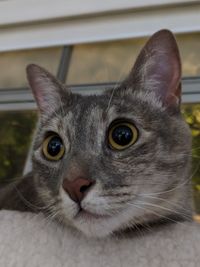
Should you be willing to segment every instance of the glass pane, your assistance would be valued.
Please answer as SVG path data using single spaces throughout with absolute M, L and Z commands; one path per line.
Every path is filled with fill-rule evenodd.
M 57 72 L 58 66 L 60 60 L 62 48 L 60 47 L 56 48 L 51 48 L 39 49 L 19 51 L 5 52 L 0 53 L 0 88 L 2 89 L 9 88 L 23 87 L 27 86 L 26 75 L 25 69 L 28 64 L 33 63 L 38 64 L 44 67 L 54 74 L 58 73 Z
M 1 112 L 0 115 L 0 125 L 1 123 L 0 134 L 0 183 L 8 182 L 12 179 L 18 177 L 22 174 L 24 166 L 25 161 L 27 156 L 30 144 L 33 131 L 35 127 L 36 122 L 37 118 L 37 113 L 33 111 L 26 111 L 24 112 Z
M 193 166 L 192 175 L 194 183 L 194 197 L 196 209 L 197 213 L 200 214 L 200 104 L 189 104 L 183 106 L 183 113 L 187 122 L 190 126 L 193 139 L 192 158 Z
M 200 47 L 200 33 L 193 33 L 191 34 L 185 34 L 177 35 L 177 41 L 180 49 L 182 61 L 182 66 L 183 76 L 200 76 L 200 55 L 199 51 Z
M 101 83 L 106 82 L 114 82 L 122 80 L 129 72 L 140 50 L 146 42 L 147 38 L 137 38 L 139 39 L 134 39 L 91 44 L 75 45 L 73 52 L 70 67 L 67 80 L 67 84 Z M 191 34 L 183 34 L 177 35 L 177 41 L 181 52 L 183 71 L 183 76 L 193 76 L 200 75 L 200 55 L 199 51 L 200 37 L 200 33 L 193 33 Z
M 74 47 L 69 71 L 67 79 L 67 83 L 70 84 L 99 83 L 106 82 L 113 82 L 122 80 L 125 76 L 130 70 L 142 46 L 145 42 L 145 39 L 141 38 L 142 39 L 127 40 L 110 42 L 91 44 L 78 45 Z

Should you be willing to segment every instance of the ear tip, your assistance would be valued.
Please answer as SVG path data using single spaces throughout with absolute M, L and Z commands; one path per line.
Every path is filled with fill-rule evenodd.
M 158 33 L 162 34 L 173 35 L 172 31 L 168 29 L 164 28 L 165 29 L 162 29 L 156 32 L 158 35 Z
M 32 73 L 34 72 L 38 72 L 41 71 L 42 68 L 38 65 L 34 64 L 30 64 L 26 66 L 26 72 L 28 76 Z
M 171 40 L 175 41 L 175 38 L 173 32 L 168 29 L 162 29 L 158 31 L 151 37 L 157 38 L 155 39 L 159 38 L 160 39 Z

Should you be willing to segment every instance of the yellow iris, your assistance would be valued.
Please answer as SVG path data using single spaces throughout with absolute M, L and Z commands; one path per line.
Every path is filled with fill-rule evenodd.
M 60 137 L 56 134 L 53 134 L 49 136 L 44 140 L 42 147 L 42 150 L 44 155 L 48 160 L 57 161 L 61 159 L 64 154 L 65 150 L 64 146 Z
M 121 122 L 114 124 L 110 129 L 108 135 L 108 139 L 110 146 L 114 149 L 118 150 L 122 150 L 127 148 L 134 144 L 137 141 L 138 137 L 138 131 L 136 127 L 131 123 L 127 122 Z

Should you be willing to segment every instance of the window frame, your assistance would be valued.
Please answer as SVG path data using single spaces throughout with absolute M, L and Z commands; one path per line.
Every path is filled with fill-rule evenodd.
M 84 6 L 82 0 L 59 0 L 55 1 L 43 0 L 20 0 L 16 1 L 0 1 L 0 52 L 21 49 L 66 45 L 124 39 L 148 36 L 162 28 L 167 28 L 177 33 L 200 31 L 200 22 L 199 18 L 200 8 L 200 3 L 198 0 L 194 1 L 178 0 L 133 0 L 110 0 L 106 1 L 92 0 L 84 0 Z
M 50 20 L 54 20 L 59 18 L 85 16 L 89 16 L 95 14 L 109 13 L 126 11 L 132 9 L 152 8 L 178 5 L 188 4 L 188 0 L 142 0 L 122 0 L 112 0 L 104 1 L 100 2 L 99 0 L 84 0 L 84 5 L 81 5 L 83 0 L 59 0 L 55 1 L 43 0 L 29 0 L 27 3 L 27 0 L 18 0 L 18 2 L 14 3 L 7 1 L 1 2 L 0 5 L 2 12 L 0 19 L 0 25 L 4 25 L 20 23 L 25 23 L 41 21 Z M 3 12 L 9 10 L 9 13 Z M 199 1 L 193 1 L 194 3 Z M 23 13 L 23 16 L 20 14 Z
M 37 107 L 31 91 L 29 88 L 13 89 L 15 88 L 7 90 L 0 90 L 0 111 L 10 111 L 29 110 L 33 110 L 37 109 Z M 182 79 L 182 103 L 195 103 L 200 102 L 200 77 L 187 77 Z M 76 93 L 85 94 L 99 94 L 106 88 L 111 88 L 117 85 L 115 83 L 101 83 L 97 84 L 90 84 L 74 85 L 68 86 L 72 92 Z

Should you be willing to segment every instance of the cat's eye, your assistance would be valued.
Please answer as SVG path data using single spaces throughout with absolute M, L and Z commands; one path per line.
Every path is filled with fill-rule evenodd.
M 43 154 L 48 160 L 57 161 L 61 159 L 64 154 L 65 151 L 63 143 L 61 138 L 56 134 L 52 134 L 46 138 L 43 143 L 42 148 Z
M 138 131 L 137 129 L 132 123 L 128 122 L 117 122 L 119 123 L 115 123 L 110 127 L 108 135 L 108 139 L 110 147 L 117 150 L 122 150 L 127 148 L 132 145 L 137 141 L 138 137 Z

